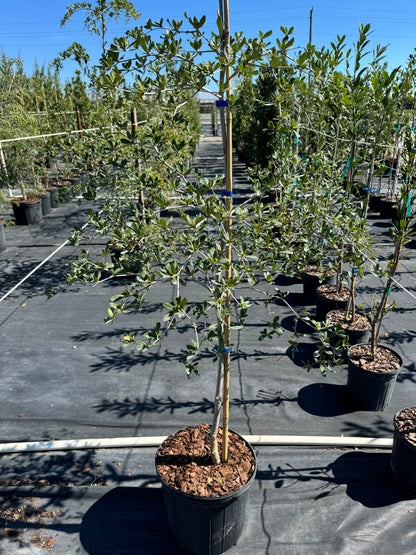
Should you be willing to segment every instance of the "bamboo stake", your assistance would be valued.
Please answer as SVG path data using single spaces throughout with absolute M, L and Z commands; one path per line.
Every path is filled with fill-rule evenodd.
M 230 372 L 230 337 L 231 317 L 230 313 L 231 305 L 231 292 L 229 288 L 226 291 L 226 313 L 224 325 L 224 344 L 225 352 L 223 353 L 224 371 L 223 412 L 223 427 L 222 460 L 223 463 L 228 460 L 228 439 L 229 417 L 229 394 Z M 228 214 L 225 224 L 225 228 L 227 236 L 226 256 L 227 262 L 226 273 L 226 279 L 230 280 L 232 273 L 232 261 L 231 244 L 232 222 L 232 209 L 233 205 L 232 198 L 232 112 L 228 104 L 226 115 L 226 128 L 227 132 L 226 153 L 226 207 Z M 228 0 L 224 0 L 224 45 L 229 53 L 230 47 L 229 5 Z M 231 67 L 228 65 L 225 72 L 226 82 L 226 96 L 229 103 L 230 100 Z
M 81 139 L 83 134 L 82 133 L 82 128 L 81 119 L 80 110 L 78 106 L 77 105 L 76 110 L 77 120 L 78 128 L 80 132 L 79 137 Z

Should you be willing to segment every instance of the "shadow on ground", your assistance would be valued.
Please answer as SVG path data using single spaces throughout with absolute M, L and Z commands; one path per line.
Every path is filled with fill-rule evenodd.
M 127 554 L 154 555 L 158 553 L 166 555 L 179 555 L 183 552 L 176 547 L 169 532 L 162 492 L 160 489 L 146 488 L 116 487 L 98 500 L 87 512 L 82 520 L 80 532 L 80 541 L 86 552 L 91 555 L 110 555 Z

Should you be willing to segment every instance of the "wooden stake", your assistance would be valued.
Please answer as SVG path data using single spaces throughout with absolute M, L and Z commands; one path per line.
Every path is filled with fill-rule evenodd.
M 78 125 L 78 130 L 80 131 L 79 136 L 80 140 L 81 139 L 83 134 L 82 132 L 82 128 L 81 119 L 80 110 L 78 106 L 76 108 L 77 121 Z
M 133 106 L 130 113 L 132 129 L 132 134 L 134 139 L 134 143 L 136 141 L 137 125 L 137 118 L 136 107 Z M 140 190 L 139 195 L 139 200 L 141 207 L 141 216 L 143 222 L 145 219 L 145 210 L 144 197 L 143 190 Z M 135 162 L 136 166 L 139 170 L 140 172 L 140 163 L 138 159 L 136 159 Z
M 224 369 L 223 413 L 223 431 L 222 454 L 222 462 L 228 461 L 228 440 L 229 418 L 229 395 L 230 373 L 230 337 L 231 317 L 230 313 L 231 307 L 231 292 L 228 288 L 226 291 L 226 315 L 224 325 L 224 342 L 225 352 L 223 353 Z M 232 222 L 232 210 L 233 206 L 232 195 L 232 115 L 230 106 L 228 104 L 226 115 L 226 195 L 226 208 L 228 213 L 225 225 L 225 229 L 228 237 L 226 251 L 227 266 L 225 274 L 228 281 L 231 277 L 232 273 L 232 259 L 231 244 Z M 228 0 L 224 0 L 224 46 L 229 52 L 230 44 L 229 6 Z M 225 72 L 226 84 L 226 96 L 229 103 L 230 100 L 231 69 L 228 65 Z

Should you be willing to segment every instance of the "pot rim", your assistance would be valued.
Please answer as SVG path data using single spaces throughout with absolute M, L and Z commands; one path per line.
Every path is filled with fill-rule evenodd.
M 405 437 L 405 433 L 399 430 L 397 424 L 396 419 L 399 414 L 403 411 L 409 409 L 416 409 L 416 407 L 404 407 L 397 411 L 393 417 L 394 433 L 397 433 L 400 437 L 402 439 L 405 441 L 407 446 L 412 449 L 416 451 L 416 445 L 413 443 L 409 442 L 407 438 Z
M 353 329 L 353 331 L 362 332 L 363 332 L 367 331 L 371 329 L 371 324 L 369 318 L 365 314 L 359 313 L 355 313 L 357 314 L 364 317 L 367 321 L 369 325 L 368 324 L 368 328 L 360 329 L 359 330 Z M 334 310 L 330 310 L 327 314 L 327 316 L 332 313 L 343 313 L 346 311 L 342 309 L 332 309 Z M 337 325 L 337 323 L 332 324 L 335 325 Z
M 18 206 L 22 204 L 27 204 L 25 205 L 34 204 L 41 200 L 41 196 L 33 196 L 35 197 L 30 197 L 30 199 L 25 199 L 22 197 L 11 198 L 10 201 L 13 204 Z
M 183 492 L 171 486 L 164 481 L 159 472 L 156 462 L 157 450 L 155 457 L 155 467 L 157 475 L 162 484 L 163 487 L 186 499 L 196 501 L 201 500 L 202 502 L 213 503 L 237 497 L 246 491 L 250 487 L 256 476 L 258 467 L 256 454 L 251 444 L 240 434 L 230 429 L 229 432 L 232 432 L 239 436 L 247 444 L 251 451 L 254 459 L 254 467 L 253 472 L 248 481 L 239 488 L 238 490 L 215 497 L 211 496 L 200 496 Z M 171 435 L 177 432 L 173 432 Z
M 379 348 L 390 351 L 394 354 L 399 358 L 400 364 L 399 368 L 386 372 L 377 372 L 363 368 L 361 365 L 355 363 L 350 360 L 350 352 L 355 348 L 361 346 L 370 346 L 370 343 L 361 343 L 350 346 L 347 352 L 348 361 L 350 361 L 359 368 L 364 371 L 371 372 L 372 374 L 393 375 L 401 371 L 403 364 L 403 360 L 400 354 L 392 348 L 387 346 L 383 344 L 377 344 L 375 349 Z

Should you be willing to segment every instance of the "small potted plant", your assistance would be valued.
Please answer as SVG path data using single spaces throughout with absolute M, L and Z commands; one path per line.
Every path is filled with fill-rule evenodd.
M 7 165 L 7 174 L 5 171 L 5 180 L 10 188 L 16 188 L 20 189 L 20 196 L 13 196 L 10 200 L 16 221 L 16 225 L 29 225 L 39 223 L 42 219 L 41 197 L 37 189 L 37 184 L 29 185 L 33 178 L 32 172 L 35 151 L 33 146 L 26 142 L 22 141 L 21 143 L 13 143 L 8 150 Z

